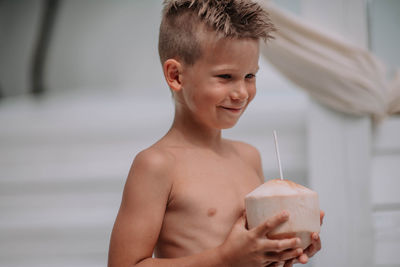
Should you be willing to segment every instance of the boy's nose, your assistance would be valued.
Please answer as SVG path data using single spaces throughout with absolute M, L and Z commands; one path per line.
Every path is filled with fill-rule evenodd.
M 238 84 L 231 93 L 231 99 L 234 100 L 244 100 L 248 98 L 249 96 L 248 90 L 244 84 Z

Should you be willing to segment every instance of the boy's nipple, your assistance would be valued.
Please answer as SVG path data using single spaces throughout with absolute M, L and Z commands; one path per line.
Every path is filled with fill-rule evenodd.
M 217 211 L 216 208 L 209 208 L 207 212 L 207 216 L 210 217 L 214 216 L 215 215 Z

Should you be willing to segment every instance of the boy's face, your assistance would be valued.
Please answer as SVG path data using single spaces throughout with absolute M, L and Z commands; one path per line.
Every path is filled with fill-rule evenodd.
M 181 78 L 182 86 L 181 95 L 177 98 L 178 102 L 193 120 L 213 128 L 223 129 L 233 127 L 250 102 L 254 97 L 256 93 L 256 82 L 255 75 L 258 70 L 259 50 L 259 41 L 251 39 L 230 39 L 226 38 L 216 39 L 211 38 L 202 43 L 202 56 L 191 66 L 184 66 Z

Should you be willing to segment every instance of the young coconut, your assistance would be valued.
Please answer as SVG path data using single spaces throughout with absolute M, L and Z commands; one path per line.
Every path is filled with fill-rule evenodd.
M 311 235 L 313 232 L 320 233 L 320 213 L 318 197 L 317 193 L 305 187 L 288 180 L 274 179 L 266 182 L 247 195 L 245 199 L 245 204 L 247 220 L 249 229 L 253 228 L 259 225 L 269 218 L 285 209 L 290 215 L 289 220 L 279 226 L 273 231 L 269 233 L 267 237 L 271 239 L 278 239 L 295 237 L 299 237 L 301 241 L 301 248 L 306 249 L 311 243 Z
M 290 181 L 283 178 L 277 135 L 276 131 L 273 131 L 274 136 L 277 159 L 280 175 L 280 179 L 271 180 L 259 186 L 245 197 L 245 205 L 248 225 L 249 229 L 253 228 L 285 209 L 290 215 L 289 220 L 284 223 L 268 234 L 268 238 L 273 239 L 278 239 L 295 237 L 299 237 L 301 241 L 301 247 L 304 249 L 311 244 L 311 234 L 314 232 L 320 233 L 320 213 L 318 195 L 317 193 L 305 187 Z

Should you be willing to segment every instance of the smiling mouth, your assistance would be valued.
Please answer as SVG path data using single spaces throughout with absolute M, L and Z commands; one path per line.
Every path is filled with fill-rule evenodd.
M 221 106 L 221 108 L 222 108 L 229 111 L 234 113 L 238 113 L 242 111 L 244 108 L 245 107 L 227 107 Z

